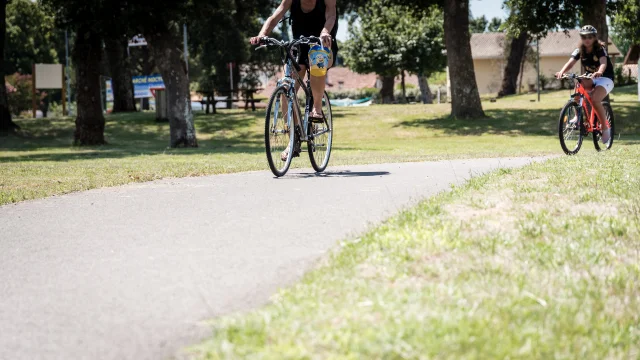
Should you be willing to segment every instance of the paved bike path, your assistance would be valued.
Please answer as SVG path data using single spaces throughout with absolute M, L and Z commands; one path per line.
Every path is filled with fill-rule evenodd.
M 162 181 L 96 190 L 0 207 L 0 359 L 159 359 L 174 356 L 181 348 L 207 336 L 211 330 L 201 321 L 221 315 L 252 308 L 265 303 L 278 288 L 293 283 L 339 240 L 356 234 L 421 199 L 461 183 L 471 176 L 499 168 L 521 166 L 540 159 L 510 158 L 338 167 L 319 177 L 308 170 L 294 170 L 286 178 L 274 179 L 267 171 Z

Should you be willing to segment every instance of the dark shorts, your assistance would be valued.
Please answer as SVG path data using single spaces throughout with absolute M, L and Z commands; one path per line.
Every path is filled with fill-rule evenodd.
M 310 49 L 310 45 L 301 45 L 300 48 L 300 53 L 297 58 L 299 64 L 302 65 L 306 66 L 307 69 L 309 69 L 309 56 L 308 56 Z M 337 58 L 337 56 L 339 49 L 337 43 L 337 41 L 333 41 L 331 47 L 334 65 Z

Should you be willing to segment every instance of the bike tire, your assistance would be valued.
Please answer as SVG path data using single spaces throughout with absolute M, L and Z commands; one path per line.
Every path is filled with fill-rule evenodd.
M 270 98 L 265 121 L 265 150 L 269 166 L 273 174 L 277 177 L 281 177 L 287 174 L 290 167 L 293 156 L 293 150 L 295 138 L 294 133 L 294 127 L 288 113 L 288 109 L 283 109 L 283 105 L 281 99 L 287 95 L 288 88 L 284 86 L 280 86 L 274 92 Z M 280 153 L 287 149 L 290 151 L 286 161 L 282 161 Z M 279 135 L 284 138 L 280 141 Z M 280 111 L 282 111 L 283 116 L 280 116 Z M 284 139 L 288 134 L 288 139 Z
M 319 139 L 322 149 L 319 149 L 318 139 L 308 141 L 308 152 L 311 164 L 314 170 L 318 173 L 324 172 L 326 169 L 329 163 L 331 155 L 333 138 L 333 121 L 331 103 L 328 95 L 325 91 L 324 96 L 323 114 L 324 112 L 324 123 L 322 123 L 323 129 L 327 129 L 328 133 L 320 136 Z M 309 123 L 309 134 L 313 134 L 313 132 L 316 127 L 317 123 Z M 315 157 L 319 154 L 318 158 Z
M 613 145 L 615 134 L 615 122 L 613 110 L 608 102 L 603 102 L 603 104 L 609 125 L 611 129 L 611 136 L 610 140 L 607 144 L 603 146 L 600 142 L 601 137 L 602 137 L 601 133 L 593 133 L 593 140 L 595 149 L 599 152 L 605 150 L 610 150 Z
M 583 142 L 582 123 L 583 120 L 579 105 L 573 101 L 569 101 L 563 108 L 560 114 L 558 129 L 558 135 L 562 149 L 566 155 L 576 155 L 580 150 Z M 572 118 L 572 111 L 578 118 L 577 129 L 567 129 L 569 119 Z M 566 131 L 571 130 L 570 135 L 576 135 L 577 137 L 575 145 L 571 146 L 568 142 Z

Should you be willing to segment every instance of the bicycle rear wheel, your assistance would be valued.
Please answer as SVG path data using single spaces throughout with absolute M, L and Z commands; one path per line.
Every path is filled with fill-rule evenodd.
M 615 129 L 615 124 L 613 110 L 608 102 L 602 102 L 605 109 L 608 124 L 611 129 L 611 136 L 609 142 L 605 144 L 599 143 L 602 137 L 602 133 L 600 131 L 594 132 L 593 136 L 594 146 L 597 151 L 607 150 L 611 149 L 614 141 Z
M 292 160 L 294 141 L 294 128 L 288 112 L 287 89 L 284 85 L 275 90 L 270 99 L 267 111 L 265 125 L 265 146 L 268 163 L 273 174 L 278 177 L 284 176 L 289 169 Z M 288 155 L 284 161 L 283 154 L 288 150 Z
M 571 100 L 564 107 L 561 112 L 559 122 L 559 138 L 562 149 L 568 155 L 576 155 L 580 150 L 583 142 L 582 125 L 582 117 L 580 111 L 580 106 Z
M 311 164 L 316 172 L 322 172 L 326 170 L 330 159 L 332 149 L 333 131 L 332 112 L 330 100 L 327 93 L 325 92 L 322 103 L 322 111 L 324 115 L 324 119 L 322 121 L 312 122 L 309 123 L 309 131 L 308 151 Z

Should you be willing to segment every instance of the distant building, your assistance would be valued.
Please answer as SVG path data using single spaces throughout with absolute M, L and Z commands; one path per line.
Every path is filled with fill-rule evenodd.
M 490 94 L 497 93 L 500 89 L 507 56 L 505 49 L 506 42 L 504 33 L 481 33 L 472 35 L 471 42 L 472 54 L 477 82 L 480 94 Z M 551 80 L 556 72 L 560 70 L 568 60 L 571 54 L 581 40 L 578 29 L 566 32 L 550 32 L 546 38 L 540 40 L 540 62 L 541 74 Z M 535 88 L 537 81 L 535 63 L 526 61 L 524 65 L 524 71 L 522 75 L 522 92 Z M 609 53 L 615 66 L 616 57 L 621 55 L 617 47 L 609 40 Z M 579 61 L 572 71 L 577 73 L 581 72 Z M 533 45 L 532 52 L 537 51 Z

